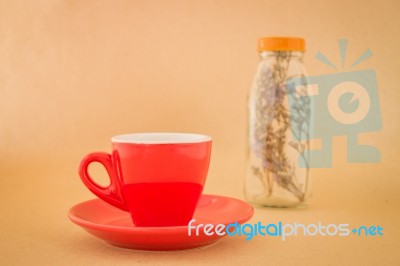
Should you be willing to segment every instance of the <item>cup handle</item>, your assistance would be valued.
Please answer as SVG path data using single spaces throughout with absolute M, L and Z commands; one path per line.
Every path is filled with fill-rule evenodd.
M 87 155 L 83 158 L 80 164 L 79 169 L 79 174 L 82 181 L 89 190 L 101 199 L 114 206 L 125 211 L 128 211 L 128 208 L 124 204 L 119 181 L 116 169 L 116 165 L 113 161 L 113 157 L 109 154 L 104 152 L 95 152 Z M 97 162 L 102 164 L 105 168 L 110 178 L 110 185 L 106 187 L 101 186 L 95 182 L 93 180 L 89 174 L 88 167 L 92 162 Z

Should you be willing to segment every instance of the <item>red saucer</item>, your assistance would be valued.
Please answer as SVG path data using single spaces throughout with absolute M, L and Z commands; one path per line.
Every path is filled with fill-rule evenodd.
M 222 237 L 216 234 L 209 236 L 205 235 L 202 229 L 197 237 L 192 230 L 192 236 L 188 235 L 188 226 L 164 227 L 138 227 L 133 225 L 129 213 L 115 208 L 99 199 L 93 199 L 76 205 L 70 209 L 68 216 L 72 222 L 82 227 L 91 234 L 113 245 L 121 247 L 142 250 L 177 250 L 195 248 L 205 246 L 213 243 Z M 198 223 L 218 225 L 217 224 L 243 223 L 247 221 L 252 217 L 254 212 L 253 207 L 245 202 L 240 200 L 222 196 L 210 195 L 202 195 L 193 217 Z

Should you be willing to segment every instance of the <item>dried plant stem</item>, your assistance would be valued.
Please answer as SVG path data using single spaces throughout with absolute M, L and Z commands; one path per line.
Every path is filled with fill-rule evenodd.
M 265 101 L 261 100 L 256 106 L 259 117 L 267 117 L 271 116 L 272 120 L 263 127 L 258 129 L 259 135 L 255 137 L 262 143 L 262 168 L 253 165 L 253 173 L 261 179 L 262 183 L 266 190 L 266 197 L 270 197 L 273 193 L 275 184 L 293 194 L 300 202 L 304 200 L 307 192 L 309 169 L 308 160 L 305 153 L 309 146 L 309 131 L 303 130 L 304 124 L 307 130 L 308 125 L 307 113 L 300 109 L 308 102 L 294 102 L 298 107 L 297 112 L 294 116 L 299 122 L 299 136 L 294 136 L 295 140 L 289 142 L 287 139 L 287 134 L 290 128 L 290 121 L 291 117 L 288 109 L 285 105 L 287 97 L 286 85 L 288 69 L 291 58 L 291 52 L 277 52 L 276 57 L 276 61 L 272 68 L 271 75 L 268 76 L 267 80 L 263 80 L 264 84 L 269 84 L 263 89 L 270 90 L 274 90 L 274 101 L 272 106 L 266 106 Z M 296 150 L 306 165 L 305 181 L 302 188 L 298 186 L 302 183 L 297 180 L 295 163 L 288 158 L 287 151 L 288 147 Z M 263 92 L 259 95 L 269 95 L 269 92 Z M 305 139 L 305 143 L 300 142 Z M 302 99 L 296 101 L 305 101 Z

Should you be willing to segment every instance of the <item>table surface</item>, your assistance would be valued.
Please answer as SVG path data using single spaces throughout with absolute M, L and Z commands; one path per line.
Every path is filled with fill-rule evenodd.
M 198 264 L 205 265 L 241 265 L 245 264 L 260 265 L 290 265 L 295 263 L 299 265 L 345 265 L 350 263 L 354 265 L 397 265 L 400 261 L 400 255 L 398 251 L 400 231 L 398 227 L 400 220 L 398 213 L 399 195 L 386 190 L 386 195 L 379 195 L 380 189 L 376 187 L 375 195 L 366 195 L 363 199 L 356 192 L 352 201 L 344 194 L 331 200 L 322 193 L 317 194 L 306 209 L 291 209 L 255 208 L 255 213 L 249 223 L 260 222 L 264 224 L 281 222 L 285 224 L 293 223 L 314 224 L 349 224 L 349 228 L 361 226 L 383 226 L 383 236 L 357 236 L 353 234 L 346 236 L 306 236 L 302 235 L 292 236 L 284 240 L 280 237 L 257 236 L 248 241 L 242 236 L 231 237 L 227 236 L 211 246 L 193 250 L 166 252 L 145 252 L 114 247 L 96 238 L 69 221 L 67 215 L 69 208 L 77 203 L 94 197 L 81 185 L 76 173 L 71 170 L 58 171 L 42 171 L 40 176 L 33 171 L 28 171 L 10 174 L 5 178 L 6 182 L 2 187 L 1 222 L 1 247 L 0 265 L 25 265 L 29 264 L 52 265 L 126 265 L 139 264 L 162 265 Z M 211 185 L 204 192 L 216 194 L 220 190 L 233 197 L 242 198 L 240 191 L 241 184 L 233 185 L 231 190 L 224 190 L 222 186 L 217 186 L 218 170 L 209 176 Z M 316 179 L 315 190 L 320 187 L 321 179 Z M 32 180 L 30 185 L 20 180 Z

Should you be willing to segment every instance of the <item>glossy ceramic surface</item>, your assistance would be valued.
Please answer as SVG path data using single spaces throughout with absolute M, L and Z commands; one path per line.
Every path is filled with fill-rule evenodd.
M 210 137 L 204 135 L 177 133 L 139 133 L 112 137 L 112 154 L 101 152 L 90 153 L 82 159 L 79 169 L 79 173 L 82 181 L 96 196 L 119 209 L 130 212 L 132 219 L 137 226 L 171 226 L 186 225 L 191 218 L 201 194 L 207 175 L 210 160 L 212 141 Z M 88 172 L 88 167 L 93 162 L 98 162 L 104 165 L 110 177 L 110 186 L 102 187 L 95 183 Z
M 216 235 L 208 236 L 201 230 L 198 236 L 193 233 L 190 237 L 188 234 L 188 226 L 154 227 L 139 227 L 132 224 L 129 213 L 120 210 L 98 199 L 94 199 L 78 204 L 71 208 L 68 215 L 71 221 L 80 226 L 93 235 L 113 245 L 126 248 L 142 250 L 177 250 L 195 248 L 205 246 L 214 243 L 223 236 Z M 202 195 L 199 202 L 193 217 L 198 225 L 200 223 L 213 225 L 222 224 L 227 225 L 234 222 L 243 223 L 247 221 L 252 217 L 254 212 L 253 207 L 243 201 L 227 197 L 212 195 Z

